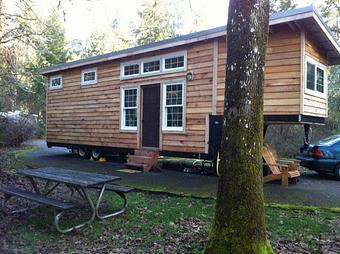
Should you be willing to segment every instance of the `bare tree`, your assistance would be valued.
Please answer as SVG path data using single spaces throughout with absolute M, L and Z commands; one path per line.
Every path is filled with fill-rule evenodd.
M 18 0 L 16 3 L 16 11 L 10 14 L 6 9 L 6 7 L 3 0 L 0 0 L 0 19 L 1 23 L 0 32 L 0 45 L 2 45 L 15 42 L 16 41 L 22 42 L 26 44 L 31 42 L 33 36 L 38 35 L 37 31 L 35 29 L 34 23 L 39 20 L 32 8 L 32 4 L 31 0 Z
M 223 132 L 221 148 L 221 161 L 219 170 L 221 174 L 219 178 L 215 217 L 207 246 L 204 252 L 206 254 L 230 253 L 235 254 L 241 254 L 274 253 L 266 237 L 266 232 L 264 216 L 264 207 L 262 173 L 262 160 L 261 156 L 263 125 L 263 86 L 265 57 L 268 34 L 269 10 L 269 0 L 231 0 L 229 6 L 227 32 L 227 61 L 225 91 L 224 114 Z

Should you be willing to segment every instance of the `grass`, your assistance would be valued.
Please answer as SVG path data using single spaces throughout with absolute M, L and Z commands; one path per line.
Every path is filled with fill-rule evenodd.
M 42 207 L 10 220 L 4 228 L 0 227 L 0 238 L 3 242 L 5 247 L 0 246 L 0 253 L 10 250 L 17 250 L 26 253 L 106 253 L 110 252 L 115 253 L 201 253 L 207 240 L 210 226 L 213 219 L 215 207 L 215 200 L 146 192 L 128 193 L 129 206 L 127 211 L 124 215 L 101 221 L 95 220 L 93 224 L 80 230 L 64 235 L 59 234 L 52 226 L 53 210 Z M 315 207 L 275 204 L 266 204 L 266 221 L 270 239 L 275 246 L 282 241 L 297 245 L 302 243 L 306 245 L 309 253 L 318 253 L 318 246 L 321 238 L 334 240 L 334 236 L 339 234 L 340 217 L 339 208 L 329 209 Z M 24 156 L 36 149 L 32 147 L 23 147 L 6 151 L 7 156 L 13 159 L 9 169 L 22 168 L 26 166 Z M 68 215 L 67 219 L 63 222 L 63 226 L 70 226 L 88 215 L 86 209 Z M 105 208 L 116 209 L 120 206 L 114 194 L 105 194 Z M 188 160 L 183 163 L 183 167 L 189 166 L 193 161 Z M 166 158 L 168 164 L 176 163 L 170 158 Z M 0 214 L 0 222 L 3 219 Z M 294 251 L 298 253 L 303 251 Z
M 26 155 L 36 150 L 37 148 L 33 146 L 19 146 L 21 147 L 9 148 L 0 148 L 0 171 L 2 171 L 11 174 L 15 174 L 15 170 L 21 168 L 27 167 L 26 163 L 25 159 L 24 159 Z
M 88 249 L 103 253 L 107 250 L 111 250 L 115 253 L 201 253 L 207 238 L 210 226 L 214 215 L 215 201 L 211 199 L 204 199 L 170 196 L 163 194 L 154 194 L 138 192 L 129 194 L 129 207 L 127 213 L 122 216 L 101 221 L 96 220 L 91 226 L 69 234 L 61 235 L 50 227 L 52 211 L 41 208 L 27 215 L 27 224 L 18 224 L 14 230 L 20 230 L 19 240 L 25 253 L 35 253 L 44 250 L 48 251 L 72 253 L 84 252 Z M 291 209 L 286 209 L 268 206 L 266 210 L 266 219 L 271 241 L 278 241 L 282 239 L 294 242 L 298 241 L 307 244 L 312 252 L 317 247 L 319 236 L 330 237 L 339 233 L 340 213 L 325 210 Z M 105 198 L 108 208 L 117 208 L 117 199 L 112 195 L 107 194 Z M 67 224 L 73 223 L 73 220 L 68 220 Z

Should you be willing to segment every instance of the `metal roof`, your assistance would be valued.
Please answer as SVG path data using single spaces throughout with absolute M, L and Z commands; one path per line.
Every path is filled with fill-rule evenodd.
M 221 26 L 215 28 L 179 36 L 156 42 L 151 43 L 144 45 L 104 54 L 64 63 L 47 67 L 40 70 L 40 74 L 46 74 L 87 65 L 103 62 L 126 57 L 158 50 L 182 45 L 195 42 L 214 38 L 226 35 L 226 26 Z M 317 40 L 327 52 L 330 64 L 340 64 L 340 48 L 339 43 L 323 20 L 321 16 L 313 5 L 301 8 L 293 9 L 283 12 L 272 14 L 270 17 L 269 26 L 290 22 L 294 22 L 297 26 L 301 25 L 306 26 L 309 31 L 317 33 Z

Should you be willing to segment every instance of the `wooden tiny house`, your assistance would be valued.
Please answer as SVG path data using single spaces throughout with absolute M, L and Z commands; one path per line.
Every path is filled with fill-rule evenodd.
M 226 26 L 185 35 L 146 45 L 57 65 L 42 69 L 41 73 L 47 77 L 49 82 L 47 112 L 47 145 L 79 149 L 83 156 L 88 150 L 99 156 L 100 152 L 114 152 L 134 154 L 136 149 L 143 157 L 143 150 L 153 151 L 157 154 L 167 154 L 179 156 L 198 156 L 202 158 L 213 158 L 220 141 L 216 135 L 220 127 L 223 110 L 226 55 Z M 264 93 L 264 119 L 266 124 L 288 123 L 301 124 L 322 124 L 327 116 L 327 66 L 340 63 L 340 46 L 314 8 L 311 6 L 272 15 L 270 19 L 270 32 L 266 59 Z M 144 159 L 151 161 L 149 157 L 156 157 L 152 154 Z

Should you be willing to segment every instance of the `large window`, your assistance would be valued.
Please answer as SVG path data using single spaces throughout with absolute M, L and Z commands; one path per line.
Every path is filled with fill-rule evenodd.
M 183 131 L 184 122 L 184 82 L 177 82 L 179 83 L 165 84 L 163 90 L 163 130 Z
M 90 69 L 82 70 L 81 79 L 81 84 L 83 85 L 87 85 L 96 84 L 97 82 L 97 68 L 94 68 Z
M 184 67 L 185 64 L 184 55 L 178 55 L 180 56 L 176 56 L 165 58 L 164 59 L 164 70 L 169 70 L 185 68 Z
M 50 89 L 61 89 L 63 87 L 63 83 L 62 76 L 60 75 L 56 76 L 52 76 L 50 79 Z
M 307 91 L 317 94 L 321 95 L 325 95 L 326 79 L 326 67 L 318 62 L 311 58 L 307 57 L 306 68 L 306 85 Z
M 139 63 L 133 63 L 135 64 L 131 64 L 123 65 L 123 75 L 121 76 L 126 77 L 139 75 L 139 70 L 140 66 Z
M 136 88 L 124 88 L 122 89 L 121 98 L 121 129 L 126 130 L 137 130 L 137 113 L 138 93 L 138 89 Z
M 143 69 L 142 67 L 142 72 L 143 74 L 147 73 L 158 72 L 160 71 L 160 60 L 156 60 L 154 61 L 147 61 L 142 63 Z
M 143 76 L 154 75 L 158 73 L 169 72 L 178 72 L 186 70 L 187 55 L 186 51 L 182 51 L 164 55 L 160 55 L 149 58 L 140 59 L 133 61 L 122 63 L 120 72 L 121 74 L 121 79 L 126 79 L 137 78 Z

